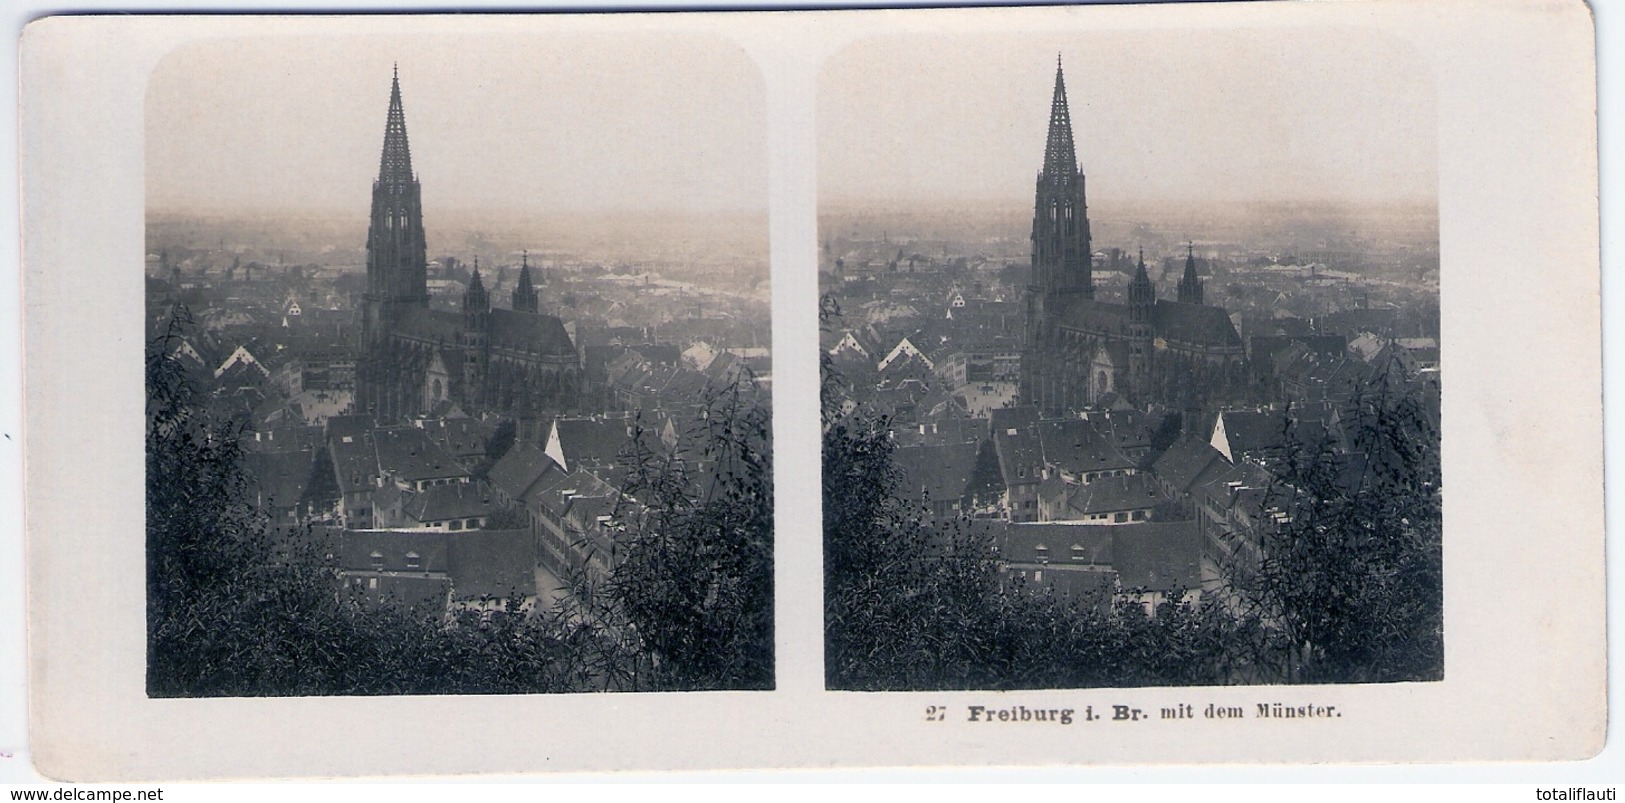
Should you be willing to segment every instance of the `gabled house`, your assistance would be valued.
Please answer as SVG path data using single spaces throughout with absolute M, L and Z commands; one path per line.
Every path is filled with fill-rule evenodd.
M 1038 488 L 1044 477 L 1044 467 L 1042 447 L 1038 434 L 1038 413 L 1035 407 L 1024 405 L 1016 407 L 991 411 L 989 419 L 990 434 L 997 454 L 1004 491 L 1003 503 L 1009 520 L 1013 522 L 1039 521 Z
M 1133 474 L 1098 478 L 1087 485 L 1077 486 L 1068 499 L 1066 508 L 1057 520 L 1066 520 L 1115 525 L 1149 521 L 1156 508 L 1169 500 L 1151 476 L 1144 474 Z

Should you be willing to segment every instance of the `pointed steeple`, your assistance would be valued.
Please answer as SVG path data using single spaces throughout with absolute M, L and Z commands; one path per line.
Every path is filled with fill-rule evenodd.
M 373 183 L 372 211 L 368 237 L 368 296 L 386 306 L 401 305 L 427 307 L 426 250 L 422 221 L 421 188 L 412 171 L 398 71 L 393 74 L 378 178 Z M 381 342 L 385 319 L 394 317 L 394 312 L 380 307 L 374 310 L 371 343 Z
M 470 283 L 464 294 L 464 310 L 465 314 L 488 312 L 490 308 L 489 296 L 483 284 L 476 256 Z
M 528 264 L 528 251 L 522 253 L 522 265 L 517 284 L 512 295 L 512 309 L 519 312 L 537 313 L 539 309 L 539 300 L 537 291 L 532 281 L 531 274 Z
M 1155 288 L 1148 276 L 1145 265 L 1142 246 L 1139 252 L 1139 256 L 1136 271 L 1129 285 L 1128 292 L 1131 323 L 1143 323 L 1149 321 L 1149 309 L 1155 302 Z
M 1178 286 L 1178 301 L 1182 303 L 1197 304 L 1203 304 L 1203 289 L 1201 281 L 1197 274 L 1192 243 L 1187 243 L 1187 258 L 1183 276 Z
M 380 183 L 407 184 L 414 180 L 412 168 L 397 66 L 393 73 L 389 107 L 386 119 L 386 129 L 378 179 Z
M 1059 180 L 1070 177 L 1078 172 L 1076 154 L 1061 62 L 1059 53 L 1045 153 L 1043 174 L 1052 180 Z

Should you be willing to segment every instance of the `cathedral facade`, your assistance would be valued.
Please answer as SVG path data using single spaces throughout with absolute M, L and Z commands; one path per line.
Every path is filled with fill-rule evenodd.
M 392 83 L 379 175 L 374 185 L 367 245 L 367 283 L 360 310 L 361 330 L 357 367 L 357 412 L 371 414 L 381 423 L 394 423 L 413 416 L 443 412 L 456 405 L 470 414 L 490 411 L 523 421 L 543 419 L 576 406 L 582 389 L 582 369 L 578 351 L 559 317 L 541 313 L 538 293 L 526 260 L 509 309 L 493 308 L 476 264 L 459 312 L 430 310 L 427 286 L 427 254 L 422 214 L 421 187 L 412 166 L 397 72 Z
M 1203 287 L 1190 251 L 1176 301 L 1158 300 L 1141 255 L 1124 304 L 1096 300 L 1084 176 L 1078 166 L 1062 70 L 1058 63 L 1043 165 L 1037 177 L 1029 286 L 1025 293 L 1026 328 L 1020 387 L 1021 400 L 1035 405 L 1046 416 L 1063 416 L 1098 404 L 1112 394 L 1136 405 L 1159 404 L 1182 410 L 1197 409 L 1240 399 L 1246 387 L 1245 349 L 1224 309 L 1203 304 Z

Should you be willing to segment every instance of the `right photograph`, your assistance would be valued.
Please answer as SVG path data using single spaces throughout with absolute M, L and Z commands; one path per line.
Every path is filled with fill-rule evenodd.
M 821 76 L 818 128 L 826 682 L 829 689 L 875 691 L 1440 681 L 1444 675 L 1438 110 L 1428 68 L 1404 42 L 1363 29 L 1220 29 L 887 37 L 859 41 L 830 58 Z

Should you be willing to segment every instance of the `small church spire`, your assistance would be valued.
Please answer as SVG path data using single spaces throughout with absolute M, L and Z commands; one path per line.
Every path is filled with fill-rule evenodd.
M 1144 261 L 1143 246 L 1139 250 L 1137 268 L 1128 288 L 1129 303 L 1131 310 L 1131 319 L 1139 320 L 1145 317 L 1137 314 L 1138 309 L 1148 308 L 1155 302 L 1155 289 L 1148 275 Z
M 1187 242 L 1187 257 L 1184 273 L 1178 285 L 1178 302 L 1199 305 L 1203 303 L 1203 285 L 1197 273 L 1192 242 Z
M 528 265 L 528 249 L 522 252 L 522 265 L 516 286 L 512 293 L 512 309 L 518 312 L 539 313 L 539 295 L 533 283 L 531 272 Z
M 471 279 L 469 285 L 464 294 L 464 314 L 482 314 L 489 311 L 490 307 L 489 296 L 483 284 L 476 257 Z

